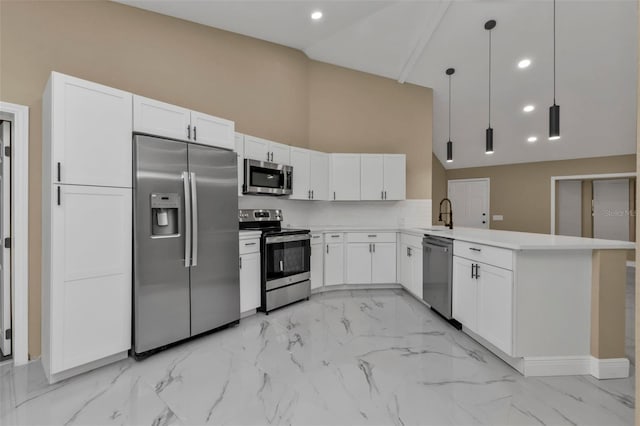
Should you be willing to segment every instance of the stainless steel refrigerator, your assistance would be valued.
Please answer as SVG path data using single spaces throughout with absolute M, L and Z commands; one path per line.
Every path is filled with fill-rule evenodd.
M 238 321 L 240 316 L 237 174 L 237 161 L 235 153 L 220 149 L 178 141 L 142 135 L 134 135 L 134 286 L 133 291 L 134 305 L 133 348 L 134 356 L 143 356 L 157 349 Z

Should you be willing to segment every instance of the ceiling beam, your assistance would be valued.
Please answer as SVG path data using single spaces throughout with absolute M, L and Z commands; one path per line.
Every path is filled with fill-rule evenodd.
M 414 70 L 415 65 L 437 29 L 445 15 L 453 0 L 441 0 L 435 15 L 426 16 L 425 23 L 425 29 L 414 43 L 414 46 L 403 67 L 398 78 L 398 83 L 405 83 L 410 74 Z

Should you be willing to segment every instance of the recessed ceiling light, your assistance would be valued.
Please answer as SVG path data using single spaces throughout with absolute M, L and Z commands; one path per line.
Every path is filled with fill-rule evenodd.
M 535 110 L 535 107 L 532 105 L 528 105 L 523 108 L 524 113 L 525 112 L 531 112 Z
M 520 69 L 524 69 L 530 66 L 531 64 L 531 60 L 529 59 L 522 59 L 522 60 L 518 62 L 518 66 Z
M 533 136 L 530 137 L 526 140 L 531 143 L 533 143 L 537 141 L 537 137 Z
M 311 13 L 311 19 L 314 20 L 319 20 L 323 17 L 323 13 L 320 11 L 315 11 Z

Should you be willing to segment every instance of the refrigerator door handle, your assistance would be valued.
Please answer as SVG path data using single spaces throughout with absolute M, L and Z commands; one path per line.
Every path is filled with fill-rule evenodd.
M 197 266 L 198 254 L 198 202 L 196 180 L 196 174 L 193 172 L 190 173 L 191 197 L 192 210 L 191 214 L 192 220 L 192 250 L 192 259 L 191 266 Z
M 182 174 L 183 185 L 184 189 L 185 223 L 185 250 L 184 267 L 190 267 L 191 261 L 191 198 L 189 180 L 189 173 L 185 171 Z

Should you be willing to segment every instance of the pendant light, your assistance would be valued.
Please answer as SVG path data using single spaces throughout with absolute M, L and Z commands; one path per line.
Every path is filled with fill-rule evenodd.
M 488 103 L 489 105 L 488 118 L 489 118 L 488 122 L 489 126 L 486 130 L 486 139 L 485 154 L 493 154 L 494 150 L 493 145 L 493 129 L 491 126 L 491 31 L 495 28 L 496 24 L 496 20 L 488 20 L 484 26 L 485 30 L 489 31 L 489 85 L 488 83 L 489 91 Z
M 549 111 L 549 140 L 556 140 L 560 139 L 560 106 L 556 104 L 556 0 L 553 0 L 553 84 L 554 102 Z
M 447 144 L 447 162 L 453 162 L 453 148 L 451 138 L 451 77 L 455 72 L 455 68 L 449 68 L 446 70 L 446 74 L 449 78 L 449 128 L 448 126 L 449 132 L 449 136 Z

